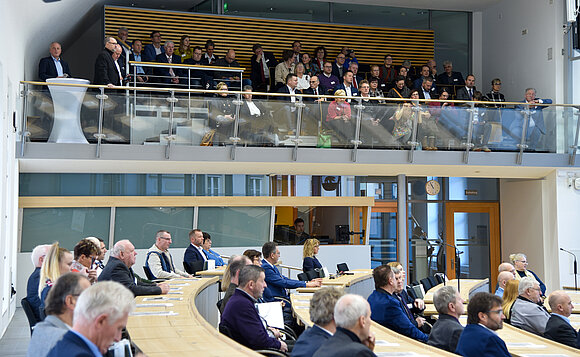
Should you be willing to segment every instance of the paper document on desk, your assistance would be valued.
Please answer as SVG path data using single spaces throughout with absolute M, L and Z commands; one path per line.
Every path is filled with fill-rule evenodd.
M 283 317 L 282 308 L 280 302 L 271 302 L 269 303 L 261 303 L 257 304 L 258 307 L 259 315 L 267 322 L 268 326 L 283 329 L 284 327 L 284 321 Z
M 175 306 L 171 303 L 154 303 L 150 304 L 136 304 L 135 306 L 136 308 L 151 307 L 168 307 Z
M 426 357 L 428 356 L 409 351 L 405 352 L 376 352 L 377 357 Z
M 529 348 L 540 349 L 547 348 L 547 346 L 545 345 L 540 345 L 528 342 L 520 342 L 522 343 L 516 342 L 512 342 L 514 343 L 506 343 L 506 347 L 507 345 L 508 349 L 513 348 Z
M 400 346 L 400 344 L 398 343 L 392 343 L 385 340 L 376 340 L 375 345 L 376 346 L 391 347 Z

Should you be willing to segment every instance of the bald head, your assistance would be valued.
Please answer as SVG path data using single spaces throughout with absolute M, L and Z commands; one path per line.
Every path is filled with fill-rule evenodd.
M 498 278 L 498 282 L 499 286 L 505 289 L 507 282 L 511 280 L 515 279 L 515 278 L 511 272 L 507 271 L 502 271 L 504 272 L 499 273 Z
M 561 290 L 553 291 L 549 296 L 548 301 L 553 314 L 554 313 L 567 317 L 571 315 L 573 309 L 573 305 L 570 297 L 567 293 Z
M 498 271 L 500 273 L 505 271 L 509 272 L 515 277 L 516 272 L 515 267 L 510 263 L 506 262 L 499 264 Z

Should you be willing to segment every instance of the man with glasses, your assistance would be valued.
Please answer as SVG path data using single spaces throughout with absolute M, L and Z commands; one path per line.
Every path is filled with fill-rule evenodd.
M 510 357 L 511 356 L 504 341 L 499 337 L 495 331 L 503 328 L 503 319 L 505 319 L 501 305 L 502 299 L 492 294 L 485 292 L 481 292 L 476 294 L 471 298 L 467 308 L 467 325 L 460 336 L 455 353 L 463 356 L 470 357 L 490 356 L 499 357 L 503 356 Z
M 327 90 L 324 86 L 320 85 L 319 77 L 315 75 L 311 77 L 309 82 L 311 87 L 304 90 L 304 94 L 319 95 L 325 95 L 327 91 Z M 304 97 L 304 101 L 313 101 L 318 100 L 318 99 L 310 97 Z
M 165 230 L 161 230 L 156 233 L 156 243 L 148 250 L 146 259 L 145 266 L 149 268 L 154 279 L 168 279 L 184 277 L 191 278 L 191 275 L 176 268 L 175 268 L 172 256 L 168 250 L 169 247 L 172 242 L 171 234 Z
M 538 335 L 543 336 L 546 325 L 550 317 L 550 315 L 543 305 L 541 305 L 541 290 L 538 282 L 534 279 L 530 277 L 523 277 L 520 281 L 518 288 L 519 295 L 513 305 L 510 319 L 513 326 L 520 328 Z
M 150 35 L 151 43 L 145 46 L 143 53 L 143 62 L 155 62 L 157 55 L 164 53 L 165 49 L 161 44 L 162 40 L 162 36 L 160 32 L 156 30 L 153 30 Z
M 338 78 L 343 78 L 344 72 L 345 74 L 346 69 L 345 65 L 346 57 L 343 53 L 339 53 L 336 58 L 335 62 L 332 66 L 332 74 L 336 76 Z
M 492 87 L 489 93 L 487 93 L 486 98 L 487 101 L 498 102 L 505 102 L 505 98 L 503 94 L 500 92 L 501 88 L 501 80 L 498 78 L 494 78 L 491 83 Z M 500 108 L 504 106 L 500 104 L 496 104 L 495 107 Z
M 333 74 L 333 65 L 330 61 L 324 62 L 323 71 L 319 77 L 320 84 L 327 89 L 327 94 L 334 93 L 334 88 L 339 85 L 339 80 L 337 76 Z

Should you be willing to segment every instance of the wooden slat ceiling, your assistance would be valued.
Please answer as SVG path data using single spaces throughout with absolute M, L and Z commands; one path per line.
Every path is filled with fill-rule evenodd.
M 109 6 L 105 6 L 105 16 L 104 23 L 106 35 L 115 36 L 120 26 L 129 28 L 129 40 L 140 39 L 146 44 L 150 42 L 149 35 L 152 30 L 160 30 L 163 40 L 173 40 L 178 47 L 180 37 L 185 34 L 189 34 L 192 46 L 199 45 L 203 47 L 207 39 L 212 39 L 216 44 L 216 54 L 223 56 L 229 47 L 236 50 L 236 57 L 241 66 L 248 68 L 252 53 L 251 48 L 254 43 L 261 43 L 265 50 L 273 52 L 280 62 L 283 49 L 290 49 L 293 40 L 301 40 L 303 52 L 312 53 L 315 47 L 323 44 L 328 52 L 328 59 L 333 59 L 341 48 L 346 45 L 355 50 L 359 63 L 372 64 L 382 64 L 384 55 L 391 54 L 394 58 L 394 63 L 400 65 L 404 59 L 409 59 L 413 65 L 421 65 L 434 56 L 434 33 L 430 30 L 417 30 L 345 25 L 227 16 L 141 9 Z

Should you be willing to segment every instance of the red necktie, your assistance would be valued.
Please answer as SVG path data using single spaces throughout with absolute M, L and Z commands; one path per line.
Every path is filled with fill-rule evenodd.
M 358 89 L 356 78 L 355 76 L 353 79 L 353 84 L 354 88 Z
M 266 82 L 264 73 L 265 69 L 264 67 L 264 63 L 263 58 L 261 61 L 260 59 L 261 73 L 261 77 L 262 83 L 265 83 Z

